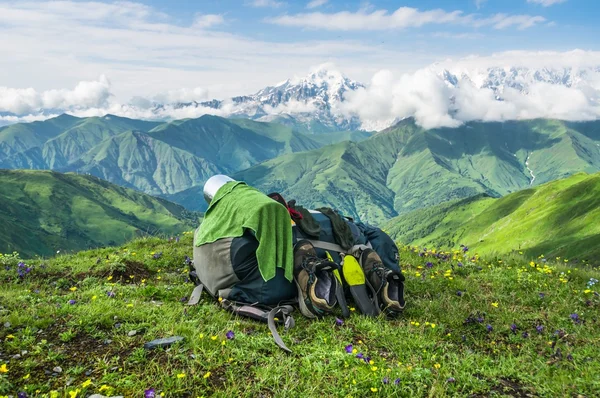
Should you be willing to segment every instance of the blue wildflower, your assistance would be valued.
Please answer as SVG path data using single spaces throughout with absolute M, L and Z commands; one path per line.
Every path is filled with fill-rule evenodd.
M 350 344 L 345 347 L 345 351 L 348 353 L 352 353 L 353 351 L 353 346 L 354 345 Z M 357 354 L 357 358 L 359 358 L 358 356 Z M 360 355 L 362 355 L 361 353 Z
M 151 388 L 144 391 L 144 398 L 156 398 L 155 388 Z
M 229 340 L 230 340 L 234 339 L 235 335 L 233 331 L 229 330 L 226 334 L 226 338 Z

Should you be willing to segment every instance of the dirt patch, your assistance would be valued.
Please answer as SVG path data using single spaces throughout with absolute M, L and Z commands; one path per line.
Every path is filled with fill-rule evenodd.
M 525 386 L 518 381 L 508 378 L 501 378 L 497 380 L 497 384 L 491 387 L 489 392 L 485 393 L 481 393 L 475 394 L 468 396 L 471 398 L 478 398 L 498 396 L 506 396 L 520 398 L 528 398 L 539 397 L 532 389 Z

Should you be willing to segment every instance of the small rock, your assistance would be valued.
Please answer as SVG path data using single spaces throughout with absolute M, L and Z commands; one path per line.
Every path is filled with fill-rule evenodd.
M 9 322 L 5 322 L 4 325 L 5 328 L 9 328 L 11 327 L 11 323 Z
M 19 354 L 17 354 L 11 357 L 14 359 L 20 359 L 21 357 L 21 355 Z
M 88 370 L 85 372 L 85 376 L 89 376 L 93 373 L 92 372 L 91 370 Z
M 113 318 L 115 320 L 119 319 L 117 318 L 119 317 L 115 315 Z
M 62 368 L 59 366 L 54 367 L 52 370 L 54 371 L 52 372 L 58 373 L 62 373 Z
M 152 349 L 162 347 L 167 347 L 173 344 L 174 343 L 184 340 L 184 338 L 180 336 L 171 336 L 173 337 L 158 339 L 154 340 L 147 343 L 145 343 L 143 347 L 146 349 Z
M 110 339 L 106 339 L 105 341 L 104 339 L 104 344 L 107 345 L 111 344 L 112 342 L 112 340 Z
M 133 331 L 128 332 L 128 336 L 131 337 L 135 336 L 137 333 L 137 331 L 135 330 L 131 330 Z
M 119 328 L 123 325 L 121 323 L 117 323 L 113 326 L 116 328 Z
M 21 350 L 21 355 L 23 355 L 23 356 L 29 353 L 28 352 L 27 350 L 23 350 L 22 352 Z

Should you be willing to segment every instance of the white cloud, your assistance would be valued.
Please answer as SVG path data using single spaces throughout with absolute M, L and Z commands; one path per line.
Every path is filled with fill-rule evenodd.
M 203 29 L 212 27 L 218 25 L 224 24 L 225 20 L 222 15 L 214 14 L 198 14 L 195 18 L 193 26 Z
M 245 3 L 250 6 L 259 8 L 260 7 L 265 7 L 278 8 L 286 4 L 285 3 L 285 2 L 273 0 L 252 0 Z
M 16 114 L 24 114 L 39 111 L 46 109 L 60 109 L 64 110 L 73 109 L 85 109 L 95 107 L 101 107 L 106 105 L 110 96 L 110 84 L 106 76 L 101 76 L 98 81 L 81 81 L 73 90 L 63 89 L 58 89 L 48 90 L 40 93 L 32 88 L 22 89 L 9 88 L 0 86 L 0 112 L 8 112 Z
M 456 61 L 444 61 L 413 73 L 395 77 L 388 70 L 376 73 L 367 88 L 348 94 L 343 110 L 347 114 L 358 115 L 366 128 L 382 128 L 401 118 L 414 117 L 418 124 L 426 128 L 455 126 L 471 120 L 496 121 L 541 118 L 550 118 L 575 121 L 600 119 L 600 52 L 588 52 L 577 50 L 568 52 L 511 52 L 495 54 L 489 57 L 470 57 Z M 443 77 L 443 70 L 448 70 L 459 79 L 456 83 L 449 84 Z M 507 78 L 507 83 L 499 82 L 497 92 L 490 88 L 497 79 Z M 513 84 L 522 85 L 522 90 L 513 88 Z M 496 77 L 486 80 L 494 72 Z
M 534 3 L 539 4 L 545 7 L 547 7 L 556 4 L 562 3 L 568 1 L 566 0 L 527 0 L 528 3 Z
M 347 31 L 354 30 L 382 30 L 411 28 L 431 24 L 456 24 L 475 27 L 481 27 L 490 26 L 496 29 L 502 29 L 515 26 L 519 29 L 525 29 L 545 21 L 545 17 L 539 16 L 496 14 L 487 18 L 480 18 L 474 14 L 465 15 L 459 10 L 449 12 L 439 9 L 421 11 L 415 8 L 401 7 L 391 14 L 386 10 L 369 11 L 365 9 L 354 12 L 345 11 L 333 13 L 314 12 L 291 15 L 285 15 L 269 19 L 266 21 L 277 25 L 318 29 Z
M 192 89 L 184 88 L 179 89 L 175 90 L 168 90 L 167 92 L 158 94 L 154 96 L 154 100 L 159 103 L 164 103 L 169 104 L 178 103 L 201 102 L 210 99 L 207 90 L 201 87 L 197 87 Z
M 475 0 L 475 4 L 477 9 L 480 9 L 483 5 L 483 4 L 487 2 L 487 0 Z
M 325 5 L 330 0 L 313 0 L 309 2 L 306 7 L 310 9 L 319 7 Z

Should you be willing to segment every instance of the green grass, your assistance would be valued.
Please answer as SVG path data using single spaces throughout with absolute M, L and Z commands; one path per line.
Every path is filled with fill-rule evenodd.
M 106 245 L 119 245 L 136 236 L 147 234 L 175 235 L 196 226 L 201 214 L 189 212 L 179 205 L 112 184 L 92 176 L 60 173 L 48 171 L 30 170 L 0 170 L 0 226 L 0 252 L 18 251 L 28 258 L 37 255 L 50 255 L 58 250 L 65 251 L 79 250 Z
M 405 273 L 408 307 L 399 319 L 368 319 L 355 312 L 338 327 L 333 316 L 310 322 L 295 311 L 296 327 L 281 335 L 294 354 L 286 354 L 275 346 L 265 324 L 237 317 L 219 308 L 216 302 L 205 295 L 198 306 L 188 307 L 180 300 L 188 296 L 192 287 L 186 280 L 185 256 L 191 256 L 192 236 L 186 233 L 180 242 L 151 238 L 132 241 L 123 247 L 100 249 L 26 263 L 34 268 L 22 280 L 17 277 L 15 256 L 0 257 L 0 306 L 0 370 L 4 364 L 7 371 L 0 374 L 0 396 L 25 391 L 31 396 L 67 396 L 78 389 L 78 397 L 98 393 L 106 395 L 140 396 L 150 387 L 167 397 L 298 396 L 524 396 L 594 396 L 600 388 L 598 355 L 600 342 L 598 285 L 587 288 L 586 284 L 599 270 L 570 262 L 553 264 L 537 259 L 532 265 L 521 255 L 482 259 L 459 251 L 440 254 L 407 247 L 401 251 L 401 262 Z M 167 350 L 147 351 L 141 348 L 146 341 L 176 335 L 185 336 L 185 341 Z M 371 357 L 371 365 L 355 357 L 359 353 Z M 236 338 L 227 341 L 225 334 L 231 329 Z M 345 346 L 352 344 L 355 354 L 346 353 Z M 570 319 L 576 312 L 581 322 Z M 58 365 L 63 372 L 52 374 Z
M 592 174 L 579 173 L 570 177 L 513 193 L 499 199 L 481 196 L 455 201 L 405 214 L 391 220 L 384 227 L 389 234 L 402 243 L 451 248 L 463 243 L 481 253 L 506 253 L 519 251 L 530 257 L 544 252 L 547 256 L 586 259 L 595 264 L 600 264 L 600 173 Z

